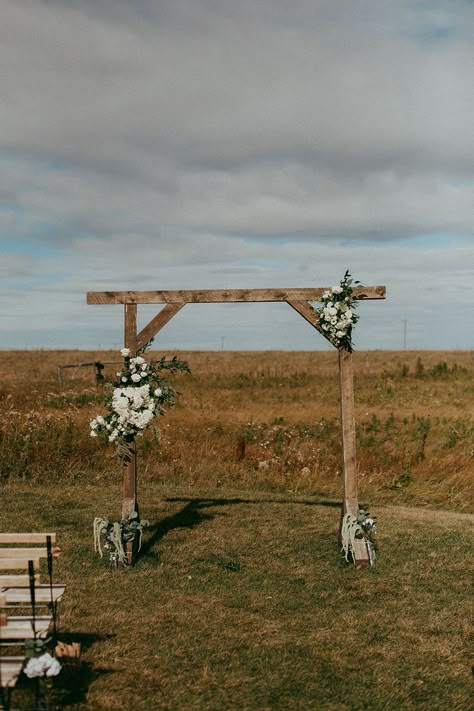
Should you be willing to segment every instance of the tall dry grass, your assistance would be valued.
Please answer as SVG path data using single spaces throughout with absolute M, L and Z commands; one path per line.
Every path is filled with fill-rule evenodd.
M 180 393 L 177 407 L 158 422 L 160 438 L 157 444 L 150 435 L 139 440 L 139 471 L 141 480 L 180 486 L 228 486 L 337 497 L 341 496 L 341 466 L 337 352 L 273 352 L 181 352 L 176 355 L 188 361 L 193 374 L 176 376 L 174 383 Z M 471 352 L 385 352 L 354 353 L 359 480 L 361 497 L 373 501 L 411 502 L 468 510 L 472 505 L 471 480 L 474 464 L 473 380 L 474 362 Z M 105 384 L 95 384 L 93 368 L 63 370 L 64 382 L 58 382 L 58 366 L 70 363 L 121 360 L 116 352 L 52 351 L 3 352 L 4 374 L 0 394 L 4 415 L 0 429 L 0 479 L 82 479 L 90 481 L 122 476 L 112 449 L 102 446 L 89 436 L 88 420 L 102 411 Z M 105 366 L 106 379 L 112 377 L 117 366 Z

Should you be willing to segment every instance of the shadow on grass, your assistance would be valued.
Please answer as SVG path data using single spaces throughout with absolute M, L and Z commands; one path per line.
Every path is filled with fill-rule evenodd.
M 57 709 L 64 709 L 87 708 L 87 697 L 91 684 L 100 677 L 115 673 L 115 670 L 104 668 L 98 668 L 78 658 L 58 657 L 61 664 L 61 673 L 55 678 L 50 700 L 47 705 L 39 686 L 37 678 L 28 678 L 25 674 L 21 674 L 16 685 L 11 694 L 11 699 L 7 701 L 5 708 L 13 711 L 19 709 L 30 711 L 39 711 L 46 708 Z M 115 637 L 115 635 L 108 635 L 77 633 L 62 633 L 58 635 L 57 641 L 67 644 L 80 643 L 82 652 L 97 642 L 101 642 Z
M 158 523 L 148 529 L 152 533 L 142 543 L 139 556 L 141 558 L 146 556 L 156 544 L 170 532 L 175 529 L 184 528 L 191 529 L 203 522 L 207 520 L 211 520 L 215 517 L 209 514 L 203 513 L 201 509 L 206 500 L 196 499 L 167 499 L 167 501 L 187 501 L 188 503 L 177 513 L 167 517 Z
M 151 552 L 152 548 L 164 538 L 170 531 L 181 528 L 191 529 L 206 521 L 214 519 L 215 515 L 203 511 L 208 508 L 238 505 L 259 504 L 292 504 L 306 506 L 341 508 L 341 502 L 327 501 L 300 501 L 289 499 L 282 500 L 266 499 L 220 498 L 201 498 L 171 497 L 164 500 L 171 503 L 183 502 L 185 506 L 178 512 L 164 519 L 147 530 L 151 533 L 142 543 L 139 555 L 141 559 Z
M 83 662 L 79 659 L 69 661 L 65 658 L 61 658 L 62 670 L 56 686 L 56 697 L 59 703 L 59 709 L 86 703 L 89 689 L 92 683 L 101 677 L 115 673 L 112 669 L 95 667 L 87 662 Z M 60 633 L 57 640 L 68 644 L 75 642 L 81 644 L 81 651 L 85 651 L 96 643 L 115 638 L 116 635 L 106 634 L 71 633 Z

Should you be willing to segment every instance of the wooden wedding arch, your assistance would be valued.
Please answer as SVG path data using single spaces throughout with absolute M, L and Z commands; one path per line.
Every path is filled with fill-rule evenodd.
M 331 288 L 319 288 L 202 290 L 127 291 L 87 292 L 87 304 L 124 304 L 124 346 L 129 349 L 132 357 L 147 343 L 188 303 L 259 302 L 286 302 L 326 338 L 326 334 L 320 325 L 318 311 L 309 303 L 319 301 L 323 293 Z M 345 349 L 339 349 L 340 412 L 341 418 L 343 465 L 343 490 L 342 513 L 358 514 L 358 499 L 352 353 Z M 124 467 L 122 518 L 126 518 L 131 513 L 138 510 L 136 450 L 132 445 L 130 462 Z M 137 332 L 137 304 L 166 304 L 144 328 Z M 385 299 L 385 286 L 354 287 L 352 298 L 360 300 Z M 363 541 L 356 541 L 355 560 L 356 567 L 368 566 L 368 555 Z M 128 550 L 129 562 L 133 562 L 133 550 Z

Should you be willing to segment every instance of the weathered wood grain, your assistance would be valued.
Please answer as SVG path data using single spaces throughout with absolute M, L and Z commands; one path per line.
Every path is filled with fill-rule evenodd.
M 218 289 L 198 290 L 134 291 L 87 292 L 87 304 L 120 304 L 185 303 L 252 302 L 315 301 L 319 300 L 322 294 L 331 287 L 318 288 L 282 288 L 254 289 L 236 289 L 222 290 Z M 354 288 L 353 297 L 357 299 L 385 299 L 385 286 L 368 286 Z
M 133 512 L 138 511 L 137 492 L 137 467 L 136 446 L 134 441 L 129 447 L 129 460 L 124 466 L 123 483 L 122 519 L 126 519 Z M 130 351 L 130 357 L 136 356 L 137 348 L 137 305 L 133 303 L 126 303 L 124 310 L 124 344 Z M 126 550 L 129 563 L 133 563 L 133 542 L 127 545 Z
M 350 513 L 355 517 L 358 513 L 358 494 L 356 448 L 355 413 L 353 387 L 353 368 L 352 353 L 342 348 L 339 352 L 340 411 L 342 438 L 344 491 L 343 500 L 343 513 Z M 367 549 L 364 541 L 356 541 L 354 555 L 356 567 L 360 568 L 369 566 Z

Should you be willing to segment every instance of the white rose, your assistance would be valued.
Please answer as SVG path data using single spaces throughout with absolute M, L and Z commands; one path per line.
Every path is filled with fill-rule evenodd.
M 338 294 L 342 293 L 343 290 L 341 286 L 333 286 L 331 290 L 332 293 L 334 294 Z
M 155 388 L 154 394 L 156 397 L 160 397 L 161 396 L 163 391 L 162 390 L 161 388 L 157 388 L 156 390 Z
M 343 331 L 338 330 L 336 333 L 336 337 L 340 339 L 341 338 L 345 335 Z
M 61 669 L 61 665 L 57 659 L 51 657 L 51 661 L 49 662 L 49 666 L 46 670 L 46 676 L 49 677 L 56 676 L 60 673 Z
M 139 382 L 141 380 L 141 376 L 137 373 L 133 373 L 131 376 L 132 381 L 135 382 Z
M 29 660 L 25 668 L 24 669 L 24 673 L 30 678 L 40 677 L 43 676 L 43 665 L 39 658 L 32 657 Z
M 332 316 L 335 316 L 337 313 L 337 309 L 333 307 L 332 307 L 328 309 L 328 313 Z
M 92 430 L 91 429 L 90 435 L 93 437 L 97 437 L 98 435 L 96 431 Z
M 120 352 L 121 354 L 124 358 L 129 356 L 130 354 L 130 349 L 128 348 L 122 348 Z

